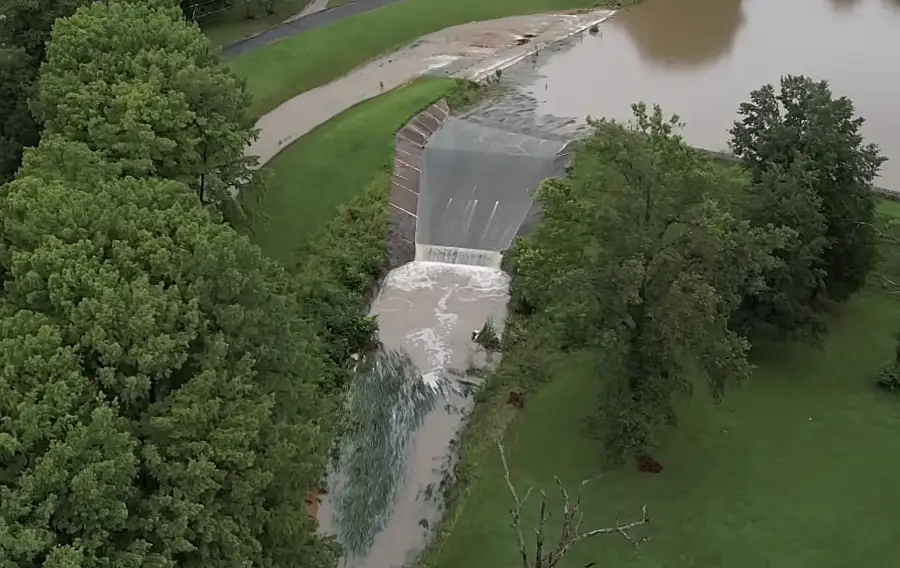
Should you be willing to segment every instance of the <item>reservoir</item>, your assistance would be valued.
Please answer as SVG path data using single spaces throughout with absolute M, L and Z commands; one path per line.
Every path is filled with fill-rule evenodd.
M 537 100 L 536 114 L 583 119 L 588 116 L 629 120 L 631 102 L 658 103 L 666 114 L 677 114 L 686 125 L 684 135 L 689 144 L 714 150 L 727 150 L 728 130 L 737 117 L 737 109 L 751 91 L 767 83 L 777 84 L 783 73 L 828 80 L 835 95 L 851 97 L 858 114 L 867 119 L 863 132 L 867 142 L 877 143 L 888 158 L 877 185 L 900 191 L 900 0 L 646 0 L 635 7 L 618 13 L 593 35 L 585 34 L 575 45 L 550 57 L 538 69 L 532 83 L 520 87 Z

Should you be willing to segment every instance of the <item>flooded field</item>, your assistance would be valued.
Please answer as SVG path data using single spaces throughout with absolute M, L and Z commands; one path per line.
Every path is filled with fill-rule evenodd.
M 602 25 L 597 35 L 584 35 L 569 49 L 545 59 L 534 75 L 521 84 L 519 93 L 536 99 L 536 114 L 583 119 L 588 115 L 630 119 L 630 104 L 638 100 L 660 104 L 667 113 L 677 113 L 686 124 L 685 136 L 690 144 L 715 150 L 726 149 L 727 131 L 736 117 L 737 107 L 751 91 L 765 83 L 777 83 L 782 74 L 801 74 L 829 80 L 835 93 L 851 97 L 859 114 L 868 120 L 863 131 L 869 140 L 880 145 L 885 155 L 894 159 L 885 164 L 879 185 L 900 191 L 900 31 L 900 0 L 647 0 L 636 7 L 619 13 Z
M 508 276 L 497 269 L 416 261 L 391 272 L 371 311 L 378 316 L 384 350 L 362 370 L 348 404 L 354 424 L 329 479 L 329 491 L 319 511 L 322 530 L 336 535 L 345 549 L 342 568 L 401 568 L 421 550 L 441 512 L 441 484 L 452 464 L 454 440 L 470 403 L 468 380 L 478 382 L 478 375 L 493 362 L 472 342 L 472 330 L 480 329 L 489 317 L 502 329 L 507 299 Z

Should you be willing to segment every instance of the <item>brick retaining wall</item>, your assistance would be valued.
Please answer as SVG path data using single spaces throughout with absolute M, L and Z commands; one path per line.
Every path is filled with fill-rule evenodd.
M 442 99 L 414 117 L 395 134 L 395 154 L 391 188 L 389 197 L 391 218 L 388 237 L 388 250 L 391 270 L 415 259 L 415 237 L 417 222 L 417 210 L 421 175 L 424 162 L 424 147 L 428 140 L 448 116 L 449 108 L 446 101 Z

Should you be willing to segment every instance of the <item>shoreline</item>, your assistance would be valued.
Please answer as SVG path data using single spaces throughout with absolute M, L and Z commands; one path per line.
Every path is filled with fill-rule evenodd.
M 402 48 L 356 68 L 341 78 L 293 97 L 258 119 L 255 126 L 260 132 L 259 138 L 248 147 L 246 154 L 258 156 L 260 165 L 264 165 L 295 140 L 343 112 L 382 93 L 403 85 L 419 77 L 431 74 L 449 74 L 463 78 L 478 77 L 485 78 L 498 69 L 505 69 L 521 62 L 536 51 L 559 43 L 577 35 L 615 14 L 609 10 L 596 10 L 582 14 L 545 14 L 520 16 L 470 23 L 452 27 L 424 36 Z

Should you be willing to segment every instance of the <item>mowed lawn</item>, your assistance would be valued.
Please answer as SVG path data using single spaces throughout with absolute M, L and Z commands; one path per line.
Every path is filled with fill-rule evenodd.
M 876 369 L 891 359 L 900 321 L 900 300 L 866 291 L 842 309 L 822 350 L 796 345 L 767 349 L 756 355 L 758 369 L 749 383 L 729 392 L 725 404 L 715 407 L 700 384 L 694 398 L 682 407 L 679 426 L 664 433 L 658 457 L 666 468 L 660 475 L 640 474 L 630 463 L 588 486 L 582 508 L 585 513 L 584 530 L 634 517 L 645 503 L 652 523 L 635 536 L 651 536 L 638 552 L 623 538 L 613 535 L 578 543 L 560 568 L 579 568 L 596 561 L 598 567 L 633 568 L 844 568 L 855 566 L 896 567 L 900 552 L 900 397 L 879 393 L 872 384 Z M 529 486 L 542 487 L 556 495 L 552 476 L 559 475 L 573 491 L 580 480 L 598 475 L 604 468 L 599 443 L 584 436 L 584 419 L 594 408 L 597 378 L 603 373 L 575 355 L 555 372 L 555 380 L 529 399 L 525 409 L 508 428 L 505 441 L 515 482 L 522 492 Z M 431 568 L 520 566 L 507 512 L 511 503 L 495 450 L 467 501 L 462 514 Z M 536 513 L 537 499 L 531 498 L 529 529 Z
M 407 0 L 351 17 L 323 27 L 307 31 L 237 57 L 227 64 L 247 81 L 249 90 L 255 97 L 250 111 L 260 116 L 296 95 L 329 82 L 377 56 L 401 47 L 423 35 L 466 22 L 491 19 L 520 14 L 590 7 L 602 3 L 597 0 Z M 631 4 L 636 0 L 626 0 L 620 4 Z
M 338 207 L 346 203 L 366 189 L 379 171 L 389 171 L 393 163 L 394 135 L 410 118 L 452 90 L 456 84 L 454 80 L 445 78 L 422 78 L 412 83 L 356 105 L 298 139 L 269 162 L 266 166 L 272 173 L 265 199 L 252 207 L 267 218 L 265 224 L 254 229 L 252 239 L 270 256 L 289 265 L 295 258 L 298 248 L 314 233 L 334 217 Z
M 254 17 L 250 19 L 246 18 L 246 3 L 242 1 L 236 3 L 230 8 L 200 18 L 200 27 L 215 45 L 224 45 L 238 40 L 271 27 L 282 22 L 303 10 L 311 0 L 276 0 L 273 5 L 273 14 L 266 14 L 263 8 L 254 4 L 252 8 Z

